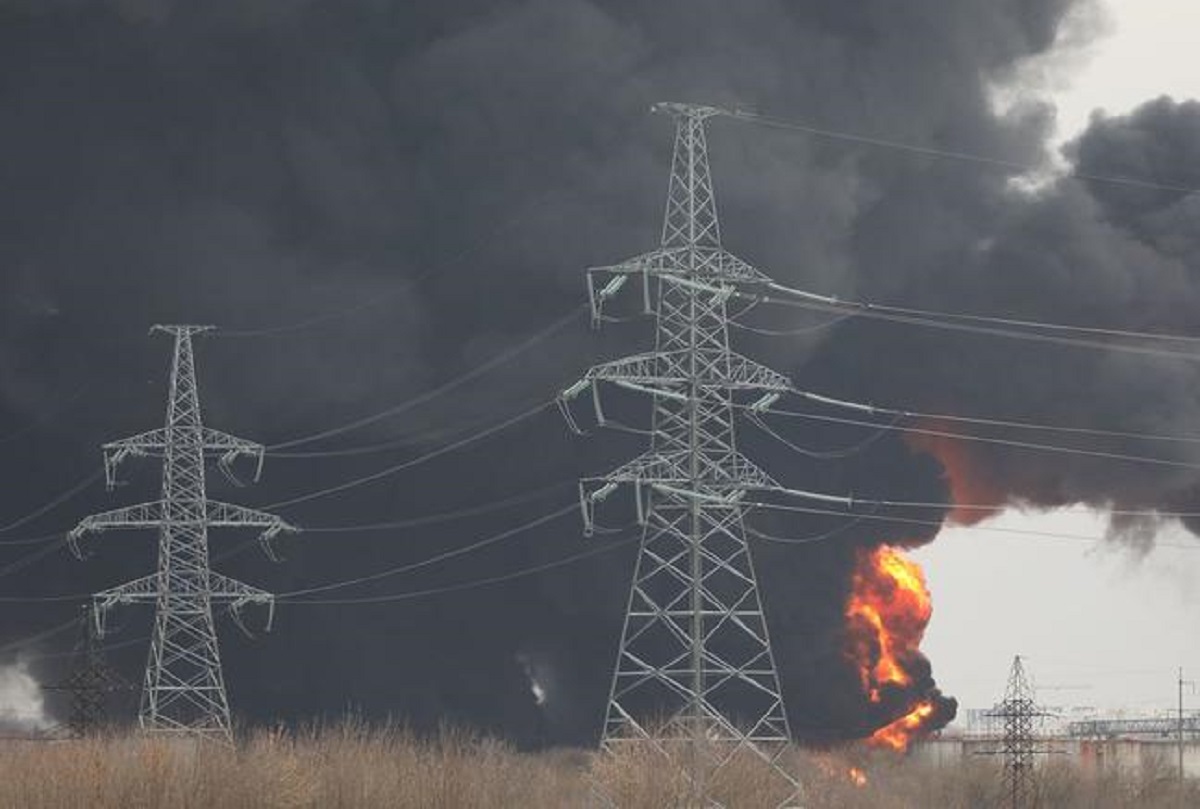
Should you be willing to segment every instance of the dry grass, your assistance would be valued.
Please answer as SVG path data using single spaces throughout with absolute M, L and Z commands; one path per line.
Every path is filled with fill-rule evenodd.
M 565 809 L 597 805 L 590 796 L 597 785 L 623 809 L 687 808 L 687 784 L 657 757 L 633 751 L 608 757 L 575 750 L 523 755 L 493 740 L 447 730 L 434 740 L 421 740 L 394 728 L 372 729 L 353 722 L 303 734 L 259 732 L 236 751 L 205 743 L 117 735 L 69 742 L 0 742 L 0 808 L 53 809 L 76 807 L 91 809 L 196 808 L 254 809 L 446 809 L 462 807 L 473 809 Z M 805 805 L 811 809 L 973 809 L 998 805 L 996 760 L 974 759 L 939 768 L 910 759 L 849 748 L 833 753 L 792 753 L 791 763 L 806 785 Z M 1169 769 L 1151 767 L 1137 775 L 1086 775 L 1061 759 L 1047 764 L 1039 773 L 1040 806 L 1059 809 L 1200 806 L 1200 785 L 1190 782 L 1182 792 Z M 730 807 L 749 809 L 776 805 L 786 793 L 757 758 L 741 755 L 711 779 L 711 794 Z M 856 787 L 849 776 L 851 766 L 863 769 L 870 780 Z

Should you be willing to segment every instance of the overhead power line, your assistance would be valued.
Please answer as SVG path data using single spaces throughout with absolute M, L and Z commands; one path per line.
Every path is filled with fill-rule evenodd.
M 621 541 L 603 544 L 591 549 L 550 562 L 520 569 L 509 573 L 444 586 L 384 595 L 353 598 L 329 599 L 300 599 L 282 598 L 282 602 L 291 605 L 354 605 L 384 603 L 389 603 L 473 589 L 510 581 L 548 571 L 623 548 L 639 541 L 640 537 L 634 536 Z
M 453 390 L 481 376 L 494 368 L 511 360 L 550 337 L 578 318 L 587 310 L 582 306 L 573 309 L 564 316 L 519 343 L 460 375 L 418 396 L 374 414 L 360 418 L 340 426 L 281 442 L 267 447 L 272 453 L 342 434 L 400 414 Z
M 1009 160 L 963 151 L 921 145 L 834 129 L 818 127 L 803 123 L 737 109 L 730 114 L 734 117 L 773 128 L 794 131 L 814 136 L 875 147 L 898 150 L 920 155 L 982 164 L 1019 171 L 1024 174 L 1045 171 L 1048 166 Z M 1178 192 L 1187 195 L 1200 193 L 1200 189 L 1133 177 L 1126 177 L 1085 172 L 1072 168 L 1065 176 L 1073 179 L 1150 189 Z
M 1109 538 L 1040 530 L 1020 529 L 974 524 L 954 524 L 947 526 L 945 519 L 927 519 L 879 513 L 884 506 L 901 505 L 919 505 L 914 503 L 898 503 L 883 501 L 856 501 L 857 504 L 870 506 L 873 510 L 855 514 L 828 508 L 761 501 L 744 501 L 744 505 L 758 509 L 844 518 L 851 516 L 870 521 L 941 528 L 948 527 L 954 530 L 979 531 L 1045 539 L 1054 539 L 1094 543 L 1107 542 Z M 1184 516 L 1178 513 L 1134 512 L 1117 510 L 1107 513 L 1111 514 L 1170 518 Z M 1200 550 L 1200 543 L 1190 544 L 1155 542 L 1156 546 L 1188 550 Z M 1008 506 L 976 506 L 998 512 L 1005 510 Z M 933 507 L 934 504 L 919 504 L 924 507 Z M 949 507 L 949 504 L 935 504 L 940 507 Z
M 380 580 L 430 566 L 439 562 L 473 553 L 552 521 L 559 519 L 578 507 L 573 503 L 556 511 L 529 521 L 472 543 L 414 562 L 390 568 L 375 573 L 290 591 L 278 594 L 280 598 L 289 598 L 334 590 Z
M 337 449 L 319 450 L 299 450 L 270 452 L 270 457 L 277 459 L 294 459 L 356 457 L 379 454 L 437 442 L 453 436 L 460 436 L 492 423 L 494 417 L 490 416 L 475 420 L 470 423 L 428 430 L 375 443 Z
M 17 546 L 43 544 L 60 539 L 64 536 L 63 532 L 59 531 L 57 532 L 49 533 L 36 536 L 13 539 L 8 539 L 0 540 L 0 547 L 11 546 Z
M 873 426 L 875 431 L 862 440 L 850 445 L 835 450 L 815 450 L 801 446 L 787 439 L 764 422 L 758 413 L 776 413 L 787 412 L 771 409 L 767 409 L 751 413 L 748 420 L 770 437 L 792 450 L 808 457 L 826 460 L 844 459 L 860 453 L 874 444 L 894 429 L 904 429 L 896 427 L 901 417 L 895 417 L 889 424 L 872 424 L 868 422 L 853 422 Z
M 7 532 L 26 524 L 54 510 L 85 490 L 98 481 L 104 474 L 102 470 L 97 470 L 64 492 L 30 512 L 0 527 L 0 533 Z
M 894 415 L 892 422 L 883 424 L 860 419 L 767 408 L 757 412 L 786 417 L 820 422 L 869 428 L 876 431 L 864 444 L 873 443 L 883 433 L 898 432 L 1005 446 L 1026 450 L 1064 454 L 1101 459 L 1141 463 L 1179 468 L 1200 469 L 1200 463 L 1157 457 L 1088 449 L 1084 448 L 1009 439 L 910 425 L 899 424 Z M 788 441 L 758 419 L 753 417 L 751 421 L 788 447 L 807 455 L 812 453 Z
M 54 553 L 59 551 L 66 547 L 66 541 L 65 536 L 60 534 L 58 542 L 39 549 L 16 560 L 0 568 L 0 578 L 19 572 Z
M 305 526 L 304 534 L 323 533 L 340 534 L 354 532 L 370 532 L 380 530 L 410 528 L 450 521 L 483 514 L 532 501 L 552 492 L 563 489 L 569 484 L 564 481 L 509 497 L 483 504 L 444 512 L 418 516 L 405 519 L 372 523 L 317 527 Z
M 1007 318 L 978 315 L 966 315 L 943 311 L 906 308 L 855 300 L 844 300 L 771 283 L 764 286 L 779 295 L 738 290 L 727 293 L 742 299 L 819 311 L 852 314 L 860 317 L 928 328 L 993 336 L 1080 348 L 1097 349 L 1200 361 L 1200 337 L 1088 327 L 1032 321 L 1013 321 Z M 1116 338 L 1183 343 L 1197 346 L 1195 351 L 1097 339 L 1100 333 Z M 1020 322 L 1032 324 L 1028 326 L 1013 325 Z M 1071 331 L 1086 336 L 1070 336 Z
M 1054 531 L 1038 531 L 1038 529 L 1008 528 L 1000 526 L 966 525 L 947 525 L 945 520 L 925 520 L 920 518 L 878 513 L 881 504 L 871 503 L 873 509 L 867 513 L 853 514 L 854 519 L 861 521 L 884 522 L 908 526 L 922 526 L 932 528 L 951 528 L 955 531 L 974 531 L 995 534 L 1007 534 L 1011 537 L 1023 537 L 1027 539 L 1042 539 L 1072 541 L 1076 543 L 1108 543 L 1109 539 L 1105 537 L 1091 537 L 1085 534 L 1072 534 Z M 745 507 L 770 511 L 786 511 L 791 514 L 806 514 L 818 516 L 837 517 L 844 520 L 849 515 L 844 511 L 784 503 L 769 503 L 761 501 L 745 501 Z M 1200 544 L 1165 543 L 1157 540 L 1154 546 L 1187 551 L 1200 551 Z M 789 541 L 785 537 L 778 537 L 774 541 Z M 804 544 L 802 538 L 798 544 Z
M 1129 431 L 1076 426 L 1029 421 L 968 416 L 879 405 L 834 397 L 794 388 L 791 392 L 815 403 L 872 414 L 887 415 L 947 422 L 955 422 L 989 426 L 1121 438 L 1178 443 L 1200 443 L 1200 436 Z
M 348 490 L 389 476 L 475 443 L 496 434 L 537 414 L 551 407 L 552 403 L 545 402 L 526 410 L 499 423 L 419 456 L 391 466 L 379 471 L 309 493 L 268 504 L 265 508 L 281 508 L 298 504 Z

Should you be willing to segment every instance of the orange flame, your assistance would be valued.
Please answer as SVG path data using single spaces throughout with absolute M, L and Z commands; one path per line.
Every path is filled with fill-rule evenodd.
M 868 778 L 865 772 L 860 768 L 851 766 L 849 769 L 847 774 L 852 784 L 857 787 L 862 788 L 868 783 Z
M 909 667 L 920 658 L 919 646 L 932 613 L 931 599 L 921 567 L 896 548 L 884 545 L 871 550 L 858 550 L 846 611 L 850 658 L 857 667 L 864 695 L 873 703 L 881 704 L 886 690 L 904 689 L 914 684 Z M 868 740 L 870 744 L 899 751 L 906 750 L 910 741 L 935 714 L 934 702 L 923 697 L 911 705 L 906 714 L 875 731 Z
M 922 727 L 925 722 L 934 713 L 934 704 L 927 700 L 918 703 L 909 713 L 875 731 L 868 741 L 872 745 L 890 748 L 897 751 L 902 752 L 906 750 L 911 739 Z
M 913 680 L 903 664 L 915 656 L 932 612 L 930 597 L 920 566 L 891 546 L 881 546 L 871 551 L 859 550 L 846 611 L 852 658 L 857 666 L 864 691 L 872 702 L 879 703 L 883 686 L 905 687 Z

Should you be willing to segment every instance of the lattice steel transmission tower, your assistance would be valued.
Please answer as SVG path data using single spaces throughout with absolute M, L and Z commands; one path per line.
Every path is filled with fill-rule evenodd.
M 108 723 L 108 704 L 113 694 L 130 690 L 133 686 L 107 663 L 99 639 L 92 604 L 83 606 L 80 619 L 81 633 L 77 657 L 72 671 L 65 681 L 43 687 L 47 690 L 66 692 L 70 699 L 70 708 L 65 726 L 73 737 L 83 738 L 102 730 Z
M 1050 715 L 1037 706 L 1033 690 L 1026 676 L 1020 655 L 1014 658 L 1003 701 L 987 714 L 1002 719 L 1004 724 L 1003 748 L 989 753 L 1003 755 L 1001 804 L 1012 809 L 1026 809 L 1036 805 L 1037 797 L 1034 768 L 1034 756 L 1051 752 L 1035 743 L 1034 720 Z
M 737 407 L 765 408 L 791 388 L 788 378 L 729 349 L 727 301 L 742 287 L 768 285 L 771 279 L 723 248 L 706 143 L 706 121 L 724 110 L 680 103 L 659 103 L 652 109 L 675 117 L 676 133 L 661 244 L 657 249 L 615 265 L 588 269 L 593 325 L 601 322 L 604 306 L 632 278 L 640 288 L 643 312 L 656 318 L 656 349 L 596 366 L 560 395 L 560 405 L 572 428 L 578 430 L 570 403 L 590 386 L 598 422 L 605 421 L 599 393 L 601 382 L 649 395 L 653 401 L 650 447 L 646 453 L 599 478 L 584 479 L 579 486 L 586 533 L 591 534 L 595 507 L 623 486 L 631 489 L 643 530 L 602 733 L 602 748 L 611 752 L 625 745 L 644 744 L 680 766 L 689 785 L 690 805 L 719 805 L 711 795 L 725 765 L 750 750 L 782 776 L 788 793 L 781 805 L 799 800 L 800 783 L 781 763 L 791 736 L 753 565 L 744 532 L 742 499 L 747 490 L 779 488 L 773 479 L 737 450 L 734 413 Z
M 151 456 L 163 458 L 161 499 L 90 516 L 81 521 L 67 537 L 78 555 L 78 539 L 86 533 L 125 529 L 154 528 L 158 533 L 158 572 L 94 595 L 97 631 L 103 634 L 105 613 L 116 604 L 153 603 L 157 609 L 138 718 L 143 729 L 151 732 L 193 734 L 231 741 L 231 720 L 211 606 L 226 604 L 240 624 L 240 609 L 250 602 L 268 606 L 268 630 L 274 605 L 273 595 L 210 570 L 208 534 L 209 527 L 261 528 L 260 540 L 270 556 L 269 542 L 277 533 L 297 530 L 275 515 L 206 498 L 206 454 L 220 453 L 220 467 L 227 472 L 240 455 L 256 459 L 256 480 L 263 464 L 263 446 L 205 427 L 202 422 L 192 342 L 193 335 L 211 330 L 209 326 L 155 326 L 150 332 L 165 332 L 175 337 L 166 426 L 103 446 L 106 478 L 111 489 L 118 465 L 130 456 Z

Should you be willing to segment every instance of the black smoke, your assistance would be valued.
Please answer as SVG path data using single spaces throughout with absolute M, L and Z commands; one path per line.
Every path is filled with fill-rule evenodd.
M 409 3 L 392 0 L 212 0 L 0 0 L 0 436 L 35 426 L 3 443 L 3 515 L 22 515 L 97 468 L 99 442 L 155 427 L 162 419 L 167 342 L 144 337 L 152 322 L 216 322 L 230 333 L 199 346 L 208 423 L 270 444 L 324 429 L 415 396 L 512 346 L 583 301 L 582 267 L 630 256 L 655 245 L 669 157 L 670 123 L 645 114 L 652 101 L 682 99 L 741 106 L 816 124 L 1021 163 L 1045 163 L 1053 109 L 1031 103 L 997 115 L 988 88 L 1052 46 L 1071 0 L 642 2 L 611 0 Z M 727 246 L 787 284 L 892 303 L 1138 329 L 1197 333 L 1197 197 L 1175 190 L 1062 179 L 1031 193 L 1013 187 L 1014 169 L 918 156 L 717 120 L 709 135 Z M 588 742 L 598 730 L 632 559 L 628 549 L 508 584 L 375 606 L 285 606 L 272 635 L 247 642 L 227 626 L 224 650 L 233 702 L 249 721 L 296 720 L 354 709 L 427 727 L 449 717 L 529 743 Z M 1183 434 L 1197 417 L 1195 364 L 1175 359 L 1041 346 L 850 320 L 793 340 L 744 338 L 741 345 L 816 390 L 916 408 Z M 861 522 L 834 541 L 796 547 L 755 543 L 794 729 L 811 740 L 853 736 L 872 724 L 845 659 L 840 615 L 856 546 L 929 541 L 942 514 L 934 508 L 908 523 Z M 594 336 L 580 320 L 512 363 L 426 405 L 322 445 L 335 448 L 403 438 L 401 449 L 372 456 L 271 460 L 254 490 L 215 487 L 214 495 L 260 505 L 368 473 L 420 452 L 448 429 L 493 421 L 547 398 L 592 362 L 646 345 L 645 326 L 622 326 Z M 603 470 L 637 452 L 637 438 L 573 439 L 549 411 L 483 444 L 362 488 L 286 511 L 301 526 L 369 523 L 461 508 Z M 279 592 L 403 564 L 537 516 L 570 501 L 569 485 L 534 503 L 421 530 L 311 534 L 285 543 L 282 567 L 242 553 L 221 569 Z M 969 474 L 1019 502 L 1194 510 L 1196 471 L 971 446 Z M 1126 118 L 1097 119 L 1066 156 L 1085 174 L 1147 177 L 1160 186 L 1194 187 L 1200 110 L 1162 98 Z M 807 461 L 746 433 L 747 451 L 793 486 L 937 502 L 949 492 L 938 461 L 891 436 L 841 463 Z M 8 597 L 84 593 L 141 575 L 153 566 L 153 538 L 116 533 L 100 538 L 86 564 L 57 553 L 1 580 Z M 412 592 L 541 564 L 587 548 L 569 518 L 476 555 L 343 594 Z M 154 495 L 156 469 L 134 461 L 131 485 L 110 496 L 95 489 L 7 537 L 58 531 L 87 513 Z M 68 619 L 73 603 L 7 604 L 0 627 L 12 639 Z M 798 537 L 837 529 L 840 518 L 762 517 L 762 531 Z M 1111 441 L 1105 448 L 1195 463 L 1195 445 Z M 862 439 L 861 429 L 788 427 L 794 439 L 830 449 Z M 146 632 L 149 616 L 129 609 L 121 638 Z M 142 645 L 113 653 L 123 670 L 137 674 Z M 535 668 L 552 684 L 538 707 L 528 678 Z M 795 313 L 763 317 L 776 328 L 813 322 Z M 36 665 L 52 680 L 66 663 L 49 657 Z M 6 564 L 30 549 L 2 545 Z M 216 554 L 241 538 L 214 537 Z M 66 636 L 41 649 L 70 651 Z

